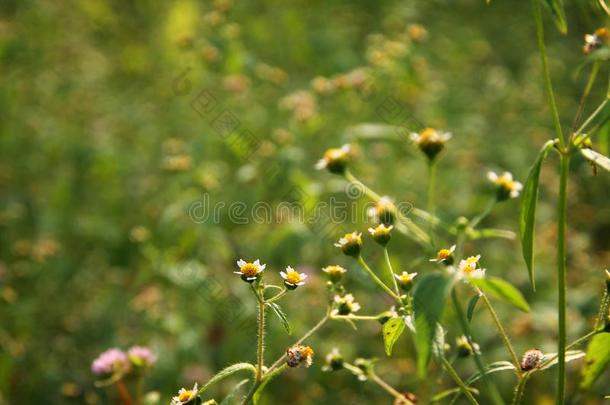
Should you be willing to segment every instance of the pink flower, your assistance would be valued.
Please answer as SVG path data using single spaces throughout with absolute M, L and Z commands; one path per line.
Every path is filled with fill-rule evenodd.
M 91 369 L 93 373 L 97 375 L 112 374 L 118 372 L 125 372 L 129 370 L 130 366 L 128 356 L 122 351 L 116 348 L 112 348 L 102 353 L 92 362 Z
M 132 346 L 128 351 L 127 355 L 129 359 L 135 366 L 142 367 L 148 367 L 155 363 L 157 359 L 155 354 L 147 347 L 141 346 Z

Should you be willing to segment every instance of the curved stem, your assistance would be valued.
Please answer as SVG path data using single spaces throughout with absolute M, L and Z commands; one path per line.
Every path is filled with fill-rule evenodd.
M 336 320 L 353 320 L 371 321 L 376 321 L 378 320 L 378 316 L 358 315 L 351 314 L 349 315 L 331 315 L 331 319 Z
M 384 246 L 384 255 L 388 268 L 393 285 L 395 291 L 397 296 L 400 296 L 400 293 L 395 275 L 391 262 L 387 248 L 387 247 Z
M 131 395 L 130 395 L 128 390 L 123 380 L 121 379 L 120 379 L 116 381 L 116 385 L 119 396 L 121 400 L 124 405 L 131 405 L 132 403 Z
M 480 296 L 488 309 L 497 328 L 499 332 L 505 346 L 509 353 L 516 368 L 515 371 L 519 378 L 521 378 L 522 374 L 519 360 L 513 347 L 508 336 L 501 323 L 491 303 L 485 294 L 481 290 L 477 289 Z
M 515 394 L 513 398 L 512 405 L 516 405 L 520 404 L 522 399 L 527 381 L 529 377 L 530 373 L 525 373 L 519 381 L 517 386 L 515 390 Z
M 574 136 L 581 134 L 587 127 L 592 121 L 605 107 L 609 101 L 607 97 L 593 112 L 585 121 L 576 131 L 574 134 Z
M 455 370 L 452 366 L 446 359 L 446 358 L 441 356 L 441 360 L 443 365 L 445 369 L 455 382 L 471 404 L 477 405 L 478 403 L 468 388 L 459 376 Z
M 598 73 L 600 64 L 599 65 L 599 61 L 594 61 L 593 65 L 586 84 L 582 95 L 580 100 L 576 115 L 575 114 L 574 122 L 572 126 L 572 133 L 571 138 L 575 135 L 574 131 L 578 122 L 582 115 L 584 108 L 586 99 L 589 95 Z
M 427 195 L 427 210 L 433 219 L 435 213 L 434 195 L 435 181 L 435 171 L 436 166 L 434 160 L 428 162 L 428 172 Z M 434 249 L 434 221 L 431 219 L 429 222 L 429 234 L 432 247 Z
M 307 339 L 321 328 L 330 318 L 330 307 L 329 307 L 324 317 L 298 340 L 292 346 L 301 344 Z M 281 357 L 276 360 L 269 368 L 266 374 L 270 373 L 274 370 L 281 365 L 281 364 L 286 358 L 285 352 Z
M 409 231 L 408 235 L 412 236 L 415 241 L 423 245 L 426 245 L 430 243 L 430 237 L 418 226 L 409 218 L 404 215 L 400 210 L 396 210 L 395 213 L 396 217 L 404 224 Z M 368 187 L 358 179 L 347 169 L 343 175 L 348 182 L 357 184 L 363 191 L 366 196 L 377 203 L 381 198 L 381 196 Z
M 487 373 L 482 360 L 482 356 L 479 351 L 473 350 L 473 358 L 477 368 L 481 374 L 483 380 L 490 389 L 490 394 L 493 401 L 499 405 L 504 404 L 496 385 Z M 469 325 L 463 310 L 460 305 L 456 290 L 453 288 L 451 294 L 452 301 L 456 312 L 458 316 L 458 319 L 464 335 L 469 343 L 470 347 L 474 347 L 474 343 L 472 339 Z
M 413 403 L 406 398 L 403 394 L 399 392 L 386 382 L 382 379 L 376 374 L 372 373 L 370 376 L 371 380 L 382 388 L 396 399 L 396 404 L 414 405 Z
M 474 229 L 481 221 L 489 215 L 495 206 L 497 202 L 497 198 L 496 197 L 492 197 L 492 198 L 488 203 L 484 210 L 477 216 L 470 221 L 469 226 Z
M 566 340 L 566 243 L 565 239 L 566 227 L 567 205 L 567 184 L 569 169 L 570 157 L 567 155 L 561 155 L 560 162 L 560 180 L 558 210 L 557 273 L 558 307 L 558 347 L 557 351 L 558 359 L 558 383 L 557 404 L 563 404 L 565 400 L 565 389 L 566 377 L 565 362 Z
M 550 75 L 544 38 L 544 31 L 543 20 L 542 20 L 540 0 L 532 0 L 533 6 L 533 12 L 535 20 L 538 45 L 543 72 L 544 80 L 549 108 L 551 112 L 552 117 L 556 134 L 559 140 L 560 148 L 564 149 L 566 143 L 562 129 L 559 115 L 555 100 L 554 92 Z
M 274 296 L 264 301 L 268 304 L 271 303 L 272 303 L 283 297 L 287 292 L 288 291 L 287 288 L 283 288 L 282 291 L 281 291 Z
M 396 294 L 384 283 L 377 276 L 371 269 L 364 260 L 360 254 L 357 258 L 358 262 L 365 271 L 373 280 L 377 284 L 387 293 L 396 300 L 400 302 L 400 297 Z

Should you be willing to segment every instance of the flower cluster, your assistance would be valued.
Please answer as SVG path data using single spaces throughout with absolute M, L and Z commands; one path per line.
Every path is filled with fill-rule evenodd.
M 156 356 L 149 348 L 141 346 L 133 346 L 126 352 L 116 348 L 109 349 L 100 354 L 91 364 L 91 371 L 96 375 L 106 377 L 113 375 L 121 376 L 130 372 L 136 369 L 141 369 L 151 367 L 156 361 Z
M 479 261 L 482 256 L 478 255 L 476 256 L 471 256 L 467 258 L 460 261 L 458 268 L 458 277 L 463 278 L 484 278 L 486 269 L 479 267 Z
M 266 267 L 266 264 L 261 264 L 259 258 L 252 262 L 247 262 L 241 258 L 237 263 L 239 270 L 234 272 L 234 274 L 240 275 L 241 279 L 249 283 L 252 283 L 260 279 Z M 280 275 L 284 282 L 286 289 L 293 290 L 300 286 L 304 285 L 307 277 L 306 273 L 300 273 L 290 266 L 287 266 L 285 270 L 280 272 Z

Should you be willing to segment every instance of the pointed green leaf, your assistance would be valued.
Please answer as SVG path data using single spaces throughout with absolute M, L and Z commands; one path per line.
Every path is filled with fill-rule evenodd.
M 245 384 L 250 380 L 248 379 L 244 379 L 234 386 L 221 402 L 220 405 L 234 405 L 238 402 L 236 400 L 236 395 L 244 384 Z
M 281 308 L 277 303 L 268 303 L 267 305 L 270 307 L 280 320 L 282 324 L 286 330 L 289 335 L 291 334 L 291 328 L 287 318 L 285 314 Z
M 569 351 L 566 351 L 565 356 L 565 361 L 566 363 L 585 357 L 585 352 L 578 350 L 573 350 Z M 558 358 L 557 353 L 545 353 L 545 358 L 552 358 L 554 359 L 543 367 L 540 368 L 540 370 L 545 370 L 550 368 L 557 364 L 558 364 Z
M 386 355 L 391 356 L 393 346 L 397 340 L 403 332 L 405 328 L 405 321 L 401 318 L 392 318 L 386 322 L 383 326 L 383 337 Z
M 467 313 L 467 318 L 468 322 L 471 322 L 476 306 L 481 295 L 477 294 L 471 298 L 468 304 Z
M 580 151 L 583 156 L 592 163 L 610 172 L 610 159 L 607 157 L 591 149 L 584 148 L 580 150 Z
M 594 336 L 592 340 L 590 341 L 585 359 L 585 364 L 582 373 L 582 377 L 580 387 L 584 390 L 589 390 L 610 363 L 610 333 L 601 333 Z
M 433 340 L 435 336 L 437 325 L 441 318 L 445 305 L 446 300 L 452 286 L 452 279 L 441 273 L 427 273 L 416 283 L 413 293 L 413 297 L 415 317 L 416 333 L 415 340 L 418 353 L 417 366 L 418 374 L 421 378 L 425 378 L 427 365 L 431 357 Z
M 512 285 L 503 279 L 495 277 L 485 277 L 477 279 L 475 278 L 469 280 L 469 282 L 478 287 L 485 293 L 496 298 L 510 303 L 519 309 L 525 312 L 529 312 L 530 308 L 527 302 L 521 293 Z
M 554 141 L 548 141 L 542 148 L 535 162 L 531 168 L 524 186 L 520 212 L 520 238 L 522 246 L 522 253 L 528 269 L 530 281 L 533 289 L 535 290 L 535 283 L 533 263 L 533 250 L 536 208 L 538 195 L 539 181 L 541 166 L 549 151 L 553 147 Z
M 214 384 L 238 372 L 246 370 L 252 372 L 253 375 L 256 375 L 256 370 L 255 366 L 249 363 L 238 363 L 227 367 L 215 375 L 206 383 L 199 389 L 199 394 L 201 394 L 208 388 Z
M 484 373 L 477 372 L 474 374 L 467 380 L 465 382 L 466 385 L 470 385 L 477 381 L 485 375 L 501 371 L 514 370 L 515 366 L 511 362 L 507 361 L 498 361 L 488 365 Z
M 560 32 L 565 34 L 567 31 L 567 24 L 563 0 L 546 0 L 547 4 L 551 10 L 555 24 Z

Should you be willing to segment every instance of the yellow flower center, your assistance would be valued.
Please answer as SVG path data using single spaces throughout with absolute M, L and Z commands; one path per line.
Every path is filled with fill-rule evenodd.
M 306 358 L 309 357 L 313 356 L 314 352 L 312 348 L 308 346 L 305 346 L 302 351 L 302 356 Z
M 324 155 L 324 160 L 328 161 L 332 161 L 336 160 L 341 159 L 345 156 L 345 151 L 339 148 L 333 148 L 327 150 Z
M 296 284 L 300 282 L 301 282 L 301 277 L 299 273 L 295 271 L 291 272 L 288 272 L 286 276 L 286 281 L 292 284 Z
M 509 190 L 513 190 L 514 186 L 514 181 L 505 176 L 500 176 L 497 181 L 497 185 L 502 188 Z
M 462 271 L 467 274 L 469 274 L 475 270 L 476 268 L 476 267 L 475 263 L 468 263 L 463 266 Z
M 420 142 L 426 142 L 432 140 L 436 137 L 436 130 L 433 128 L 425 128 L 420 134 Z
M 179 394 L 179 395 L 178 399 L 182 402 L 188 401 L 191 397 L 192 395 L 192 391 L 190 390 L 186 390 Z
M 258 272 L 258 268 L 252 263 L 246 263 L 246 264 L 242 266 L 240 270 L 245 276 L 252 277 L 256 276 Z
M 442 249 L 438 252 L 437 256 L 439 260 L 442 260 L 446 259 L 451 256 L 452 252 L 448 249 Z

